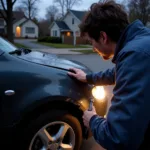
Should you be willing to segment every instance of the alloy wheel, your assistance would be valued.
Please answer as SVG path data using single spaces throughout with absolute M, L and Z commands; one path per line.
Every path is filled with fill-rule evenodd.
M 29 150 L 73 150 L 75 145 L 75 135 L 74 131 L 70 125 L 64 122 L 61 122 L 57 121 L 48 124 L 42 127 L 35 135 L 32 139 L 29 148 Z

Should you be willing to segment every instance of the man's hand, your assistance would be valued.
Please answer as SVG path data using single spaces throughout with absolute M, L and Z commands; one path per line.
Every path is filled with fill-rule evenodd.
M 89 124 L 90 120 L 92 117 L 93 116 L 97 114 L 94 106 L 92 107 L 92 111 L 89 111 L 87 109 L 84 113 L 83 118 L 82 116 L 84 124 L 87 128 L 89 128 Z
M 68 70 L 74 71 L 74 73 L 72 72 L 68 72 L 68 76 L 69 75 L 76 78 L 77 79 L 82 82 L 87 82 L 86 77 L 86 76 L 85 72 L 80 69 L 75 68 L 71 68 Z

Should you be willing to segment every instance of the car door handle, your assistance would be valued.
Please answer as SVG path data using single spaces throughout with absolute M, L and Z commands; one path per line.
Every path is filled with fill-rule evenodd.
M 14 95 L 15 93 L 15 91 L 13 90 L 6 90 L 5 93 L 5 95 L 10 96 Z

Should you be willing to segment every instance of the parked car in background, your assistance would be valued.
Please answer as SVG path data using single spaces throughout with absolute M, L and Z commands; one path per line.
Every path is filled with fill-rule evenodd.
M 98 100 L 97 94 L 100 95 L 99 88 L 80 82 L 73 78 L 67 75 L 68 69 L 74 67 L 82 69 L 87 73 L 92 72 L 87 67 L 82 64 L 68 60 L 59 58 L 55 55 L 34 51 L 27 49 L 19 49 L 4 39 L 0 37 L 0 119 L 1 117 L 0 130 L 1 142 L 5 147 L 11 147 L 11 149 L 20 150 L 74 150 L 72 149 L 79 150 L 83 138 L 87 138 L 91 136 L 90 131 L 88 134 L 82 120 L 83 111 L 89 108 L 89 100 L 91 96 Z M 94 104 L 99 115 L 105 116 L 107 108 L 107 97 L 103 95 L 99 101 L 95 101 Z M 102 92 L 104 92 L 103 86 L 101 88 Z M 92 88 L 94 91 L 92 96 Z

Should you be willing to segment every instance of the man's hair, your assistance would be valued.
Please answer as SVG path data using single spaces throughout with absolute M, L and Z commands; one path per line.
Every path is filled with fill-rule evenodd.
M 89 36 L 97 41 L 99 40 L 101 31 L 104 31 L 112 41 L 117 42 L 123 31 L 127 26 L 129 24 L 128 17 L 126 13 L 123 8 L 123 6 L 114 2 L 115 1 L 106 0 L 106 1 L 102 3 L 102 2 L 95 3 L 91 5 L 90 9 L 85 16 L 85 17 L 79 26 L 81 32 L 81 36 L 84 36 L 86 32 Z

